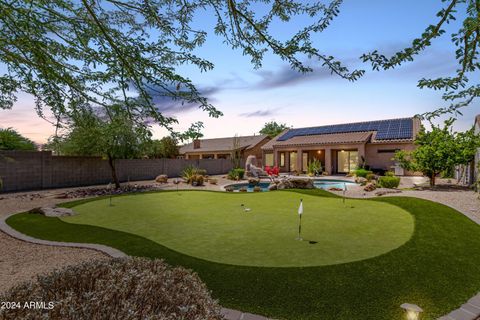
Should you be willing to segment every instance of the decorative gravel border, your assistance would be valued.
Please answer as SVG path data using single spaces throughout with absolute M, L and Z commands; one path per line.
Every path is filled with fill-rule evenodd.
M 1 217 L 0 218 L 0 231 L 1 231 L 14 238 L 19 240 L 36 244 L 51 246 L 68 247 L 75 248 L 90 249 L 104 253 L 114 258 L 120 258 L 127 257 L 127 255 L 121 251 L 111 247 L 103 245 L 98 244 L 84 243 L 62 242 L 51 241 L 38 239 L 31 237 L 17 231 L 9 226 L 6 222 L 7 219 L 18 213 L 14 213 Z

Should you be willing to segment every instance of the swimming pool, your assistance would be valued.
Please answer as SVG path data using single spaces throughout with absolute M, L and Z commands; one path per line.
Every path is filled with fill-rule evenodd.
M 349 186 L 355 185 L 355 183 L 353 182 L 343 180 L 323 179 L 314 180 L 314 186 L 319 189 L 328 190 L 332 188 L 340 189 L 343 190 L 346 185 L 347 190 Z M 242 189 L 246 188 L 246 192 L 253 192 L 255 185 L 247 183 L 234 183 L 225 187 L 232 187 L 234 191 L 238 192 Z M 271 182 L 260 182 L 258 185 L 262 192 L 269 191 L 268 188 Z

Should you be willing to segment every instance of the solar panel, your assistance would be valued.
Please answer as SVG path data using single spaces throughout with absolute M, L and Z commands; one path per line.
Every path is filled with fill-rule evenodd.
M 413 120 L 409 117 L 404 119 L 398 119 L 384 120 L 347 124 L 331 125 L 297 129 L 291 129 L 279 138 L 278 141 L 285 141 L 297 136 L 302 136 L 341 133 L 373 131 L 377 131 L 376 138 L 378 140 L 388 140 L 412 138 L 413 134 Z

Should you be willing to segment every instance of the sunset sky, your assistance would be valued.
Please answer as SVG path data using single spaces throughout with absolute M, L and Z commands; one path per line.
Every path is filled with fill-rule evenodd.
M 247 57 L 223 44 L 221 38 L 215 36 L 211 31 L 214 22 L 209 14 L 198 17 L 197 24 L 206 28 L 210 35 L 206 44 L 197 50 L 197 54 L 215 63 L 215 69 L 207 73 L 201 73 L 190 67 L 182 67 L 182 74 L 187 75 L 225 116 L 214 120 L 194 106 L 180 106 L 169 102 L 157 106 L 166 113 L 177 117 L 179 123 L 175 128 L 180 131 L 185 130 L 192 122 L 201 121 L 205 122 L 204 136 L 208 138 L 258 133 L 264 123 L 273 120 L 295 127 L 313 126 L 337 123 L 363 121 L 411 116 L 447 105 L 441 99 L 441 92 L 418 89 L 416 85 L 419 78 L 451 75 L 457 67 L 449 31 L 413 62 L 404 65 L 396 70 L 385 72 L 375 72 L 360 62 L 360 55 L 378 48 L 383 53 L 390 54 L 408 45 L 414 37 L 418 37 L 429 23 L 437 22 L 435 15 L 443 3 L 437 0 L 414 1 L 350 0 L 344 2 L 339 16 L 324 33 L 313 36 L 314 44 L 323 52 L 344 61 L 350 68 L 366 68 L 366 76 L 355 82 L 349 82 L 329 73 L 314 61 L 308 62 L 314 67 L 315 72 L 303 75 L 291 70 L 288 65 L 273 55 L 266 56 L 262 69 L 255 70 Z M 12 127 L 38 143 L 44 143 L 54 132 L 54 128 L 35 114 L 32 98 L 22 93 L 13 109 L 0 111 L 0 127 Z M 463 130 L 472 126 L 475 114 L 480 114 L 480 102 L 476 102 L 463 110 L 464 114 L 456 123 L 456 130 Z M 277 25 L 274 32 L 281 37 L 288 35 L 292 30 L 301 26 L 301 21 L 295 21 L 287 25 Z M 155 137 L 159 138 L 166 134 L 165 130 L 154 128 Z M 447 30 L 458 30 L 458 23 L 454 23 Z

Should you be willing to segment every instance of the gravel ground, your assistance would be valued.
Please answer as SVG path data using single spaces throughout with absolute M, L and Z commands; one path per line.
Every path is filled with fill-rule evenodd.
M 0 258 L 0 293 L 14 285 L 33 278 L 37 275 L 55 269 L 93 259 L 108 259 L 106 255 L 93 250 L 72 248 L 53 247 L 33 244 L 17 240 L 0 232 L 0 247 L 2 251 Z M 451 206 L 480 223 L 480 201 L 474 192 L 461 190 L 435 191 L 423 190 L 425 191 L 402 190 L 402 193 L 390 194 L 386 196 L 411 196 L 436 201 Z M 35 207 L 48 206 L 67 201 L 71 201 L 73 199 L 58 199 L 57 197 L 67 191 L 75 190 L 74 188 L 41 191 L 0 195 L 0 216 L 16 212 L 25 211 Z M 233 182 L 217 175 L 218 185 L 213 185 L 208 183 L 202 187 L 192 187 L 180 182 L 179 188 L 183 189 L 208 190 L 219 190 L 223 186 Z M 375 193 L 383 189 L 378 189 L 372 192 L 365 192 L 362 187 L 352 187 L 345 193 L 349 197 L 363 198 L 368 197 L 376 197 Z M 424 183 L 425 179 L 415 177 L 413 178 L 402 178 L 401 188 L 409 188 L 416 184 Z M 171 178 L 168 184 L 155 184 L 158 189 L 173 190 L 177 188 Z M 151 180 L 133 183 L 139 185 L 145 185 L 152 184 Z M 343 192 L 334 192 L 341 195 Z

